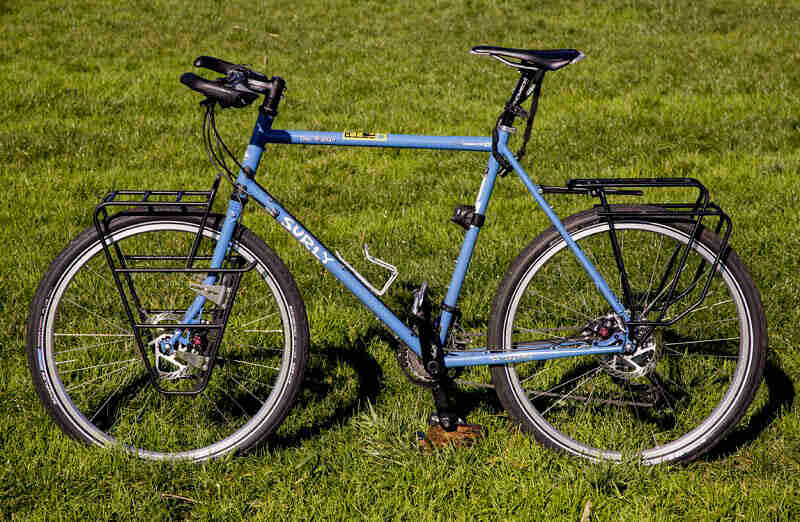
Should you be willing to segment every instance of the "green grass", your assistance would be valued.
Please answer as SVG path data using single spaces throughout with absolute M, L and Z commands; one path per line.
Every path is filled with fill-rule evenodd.
M 800 109 L 800 56 L 796 44 L 800 4 L 792 1 L 748 2 L 434 2 L 416 3 L 358 2 L 158 2 L 140 6 L 109 2 L 11 2 L 0 3 L 0 77 L 4 101 L 0 106 L 0 241 L 4 247 L 0 277 L 0 310 L 6 326 L 0 334 L 0 513 L 13 518 L 64 519 L 190 518 L 201 519 L 579 519 L 588 500 L 595 519 L 797 519 L 800 515 L 800 421 L 794 385 L 800 372 L 799 237 Z M 201 148 L 199 98 L 176 81 L 198 54 L 214 55 L 285 77 L 289 87 L 277 126 L 286 128 L 467 135 L 488 134 L 516 75 L 495 61 L 466 54 L 477 43 L 534 48 L 574 47 L 586 52 L 588 60 L 547 77 L 526 165 L 540 184 L 560 185 L 572 177 L 692 176 L 701 180 L 734 221 L 733 245 L 759 285 L 768 318 L 771 354 L 759 399 L 750 416 L 712 454 L 688 466 L 645 468 L 594 465 L 544 449 L 514 429 L 490 394 L 466 390 L 458 396 L 473 418 L 490 426 L 489 437 L 473 449 L 422 454 L 413 441 L 432 405 L 428 393 L 405 382 L 378 322 L 253 205 L 244 222 L 273 246 L 293 272 L 308 307 L 312 339 L 307 391 L 274 442 L 251 455 L 202 465 L 152 463 L 81 446 L 63 435 L 44 412 L 31 386 L 24 353 L 24 324 L 39 279 L 66 242 L 91 224 L 93 205 L 110 188 L 207 188 L 213 175 Z M 479 154 L 287 147 L 272 147 L 258 178 L 331 247 L 356 261 L 364 241 L 374 254 L 400 266 L 401 276 L 386 302 L 406 307 L 411 289 L 427 278 L 439 299 L 445 291 L 462 232 L 447 221 L 455 205 L 472 202 L 486 158 Z M 499 182 L 461 300 L 467 327 L 483 329 L 493 293 L 515 253 L 547 225 L 518 181 L 508 177 Z M 232 145 L 246 142 L 255 112 L 246 110 L 220 114 L 220 129 Z M 567 215 L 588 206 L 584 198 L 555 199 L 558 214 Z

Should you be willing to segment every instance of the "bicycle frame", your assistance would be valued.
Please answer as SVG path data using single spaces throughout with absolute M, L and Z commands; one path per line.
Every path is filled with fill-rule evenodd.
M 244 156 L 237 181 L 244 193 L 262 207 L 389 328 L 392 332 L 418 355 L 422 356 L 421 340 L 315 236 L 254 179 L 266 144 L 290 144 L 426 149 L 492 152 L 492 137 L 454 136 L 449 137 L 437 136 L 322 132 L 272 129 L 273 117 L 260 113 Z M 628 334 L 625 330 L 606 340 L 588 343 L 572 340 L 559 343 L 547 342 L 533 342 L 510 351 L 499 351 L 488 348 L 447 353 L 444 358 L 445 367 L 455 367 L 511 363 L 587 355 L 622 353 L 628 343 Z M 511 165 L 535 200 L 564 239 L 613 310 L 625 321 L 630 320 L 624 307 L 599 272 L 570 236 L 558 217 L 543 197 L 541 188 L 532 181 L 507 146 L 510 131 L 501 127 L 499 131 L 498 150 Z M 439 345 L 445 347 L 454 317 L 452 312 L 455 308 L 480 230 L 479 226 L 471 225 L 465 235 L 445 299 L 442 313 L 439 319 Z M 233 197 L 229 203 L 222 230 L 213 254 L 210 268 L 220 268 L 244 204 Z M 485 215 L 498 173 L 499 166 L 493 155 L 489 154 L 488 165 L 475 202 L 475 213 Z M 182 319 L 184 324 L 196 323 L 206 298 L 198 295 Z M 217 276 L 209 274 L 204 284 L 213 284 Z

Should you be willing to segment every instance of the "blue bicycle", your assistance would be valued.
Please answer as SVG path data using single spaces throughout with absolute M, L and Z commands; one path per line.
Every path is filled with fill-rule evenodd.
M 239 222 L 244 206 L 253 200 L 372 311 L 398 339 L 398 360 L 411 382 L 431 388 L 436 410 L 430 422 L 443 433 L 457 432 L 465 424 L 448 393 L 459 371 L 471 366 L 490 366 L 491 385 L 511 418 L 545 445 L 593 460 L 633 460 L 649 464 L 690 460 L 709 450 L 743 417 L 759 386 L 767 352 L 766 322 L 759 295 L 745 267 L 728 244 L 732 222 L 699 181 L 690 178 L 572 179 L 562 188 L 535 184 L 520 164 L 532 128 L 544 75 L 583 59 L 579 50 L 527 50 L 480 46 L 471 52 L 492 57 L 518 70 L 519 79 L 490 136 L 445 137 L 371 133 L 280 130 L 272 128 L 285 87 L 285 80 L 211 57 L 200 57 L 193 64 L 224 75 L 213 82 L 187 72 L 180 81 L 204 95 L 203 135 L 209 158 L 220 169 L 210 191 L 117 190 L 107 194 L 96 208 L 93 225 L 66 247 L 43 276 L 32 304 L 27 329 L 28 362 L 39 397 L 54 420 L 70 437 L 99 446 L 117 446 L 145 458 L 204 460 L 253 449 L 281 424 L 297 399 L 308 356 L 309 332 L 305 306 L 292 276 L 278 255 Z M 365 252 L 367 259 L 390 273 L 379 289 L 340 255 L 330 250 L 255 179 L 266 144 L 413 148 L 485 152 L 489 160 L 473 205 L 458 205 L 451 220 L 466 231 L 445 299 L 434 306 L 423 282 L 403 320 L 380 300 L 398 273 L 394 266 Z M 553 225 L 521 250 L 496 292 L 485 336 L 460 331 L 458 298 L 482 226 L 488 225 L 487 208 L 496 181 L 510 172 L 514 171 Z M 216 131 L 215 109 L 245 107 L 264 96 L 244 159 L 239 163 Z M 593 208 L 560 220 L 545 199 L 545 195 L 579 195 L 596 198 Z M 211 211 L 222 178 L 230 180 L 233 189 L 224 215 Z M 666 203 L 617 203 L 660 190 L 684 196 Z M 518 118 L 526 123 L 519 151 L 513 154 L 508 142 Z

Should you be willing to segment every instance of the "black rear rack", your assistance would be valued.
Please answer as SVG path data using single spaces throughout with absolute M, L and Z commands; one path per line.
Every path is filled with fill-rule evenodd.
M 210 190 L 204 191 L 174 190 L 115 190 L 106 194 L 94 210 L 94 224 L 102 243 L 105 256 L 142 358 L 156 388 L 164 394 L 192 395 L 202 392 L 207 385 L 242 276 L 246 272 L 254 268 L 256 261 L 246 264 L 243 257 L 228 252 L 220 268 L 210 268 L 211 255 L 197 255 L 208 222 L 221 177 L 217 176 Z M 151 362 L 146 347 L 154 342 L 156 330 L 208 331 L 208 351 L 209 363 L 202 380 L 189 390 L 167 390 L 160 386 L 159 371 Z M 200 323 L 175 322 L 174 316 L 184 317 L 189 307 L 152 308 L 141 300 L 134 274 L 194 274 L 203 280 L 207 276 L 214 276 L 226 287 L 225 298 L 218 304 L 207 298 Z M 187 253 L 165 252 L 153 254 L 148 252 L 124 252 L 112 235 L 111 226 L 115 220 L 124 216 L 154 216 L 194 216 L 200 226 Z M 199 293 L 190 284 L 186 289 Z M 152 319 L 169 318 L 167 322 Z M 157 249 L 163 245 L 153 245 Z
M 656 320 L 631 320 L 627 324 L 634 327 L 648 327 L 646 336 L 655 328 L 672 325 L 700 306 L 707 296 L 713 277 L 725 252 L 732 229 L 732 223 L 728 215 L 717 205 L 710 202 L 708 190 L 698 180 L 691 178 L 597 178 L 593 179 L 570 179 L 564 187 L 541 186 L 541 192 L 553 194 L 580 194 L 600 198 L 600 204 L 595 206 L 609 222 L 609 235 L 619 271 L 625 307 L 631 310 L 632 294 L 620 249 L 614 224 L 615 220 L 623 218 L 633 218 L 646 216 L 649 220 L 686 223 L 691 229 L 689 240 L 684 247 L 678 246 L 672 254 L 656 291 L 656 296 L 666 290 L 664 299 L 659 307 Z M 701 283 L 707 262 L 701 261 L 691 281 L 686 289 L 676 295 L 676 290 L 680 276 L 686 264 L 690 250 L 702 230 L 704 218 L 712 218 L 716 221 L 712 226 L 721 243 L 719 251 L 703 283 L 700 297 L 677 314 L 665 320 L 667 310 L 683 299 Z M 644 189 L 675 188 L 697 189 L 697 195 L 694 200 L 671 203 L 646 203 L 647 213 L 632 210 L 630 205 L 609 204 L 608 196 L 644 196 Z M 669 278 L 674 269 L 674 275 Z

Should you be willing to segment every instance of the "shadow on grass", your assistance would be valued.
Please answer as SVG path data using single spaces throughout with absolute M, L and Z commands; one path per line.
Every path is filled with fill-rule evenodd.
M 766 363 L 762 385 L 766 386 L 768 396 L 766 402 L 753 412 L 746 426 L 733 431 L 728 434 L 713 448 L 707 453 L 700 457 L 701 460 L 714 461 L 726 458 L 735 453 L 744 446 L 754 441 L 778 418 L 781 411 L 787 411 L 792 407 L 796 393 L 794 385 L 791 379 L 770 356 Z M 471 411 L 481 408 L 493 413 L 501 413 L 503 408 L 492 389 L 476 389 L 459 386 L 454 388 L 452 396 L 458 412 L 464 419 Z
M 766 403 L 753 413 L 746 428 L 732 431 L 716 446 L 700 459 L 710 461 L 727 458 L 745 445 L 756 440 L 761 433 L 777 419 L 781 410 L 788 411 L 794 402 L 795 390 L 793 382 L 772 357 L 768 357 L 764 371 L 763 385 L 767 387 L 768 397 Z
M 346 422 L 358 412 L 360 405 L 369 401 L 374 403 L 381 390 L 383 371 L 380 365 L 368 352 L 367 346 L 375 337 L 391 344 L 389 334 L 383 329 L 375 326 L 346 346 L 314 345 L 310 346 L 310 357 L 297 403 L 285 421 L 290 427 L 271 436 L 268 440 L 267 446 L 272 449 L 281 449 L 298 446 L 305 440 L 315 437 L 329 429 Z
M 472 411 L 482 409 L 494 415 L 500 414 L 505 411 L 494 390 L 486 388 L 474 388 L 467 385 L 456 384 L 452 387 L 451 396 L 457 412 L 466 422 L 470 422 L 467 417 Z M 433 412 L 433 403 L 431 400 L 431 407 Z

